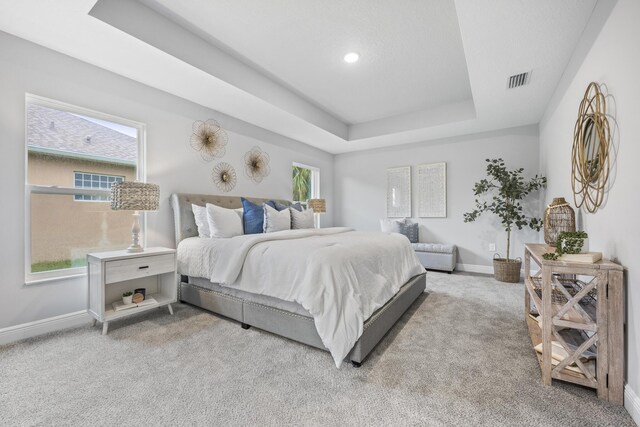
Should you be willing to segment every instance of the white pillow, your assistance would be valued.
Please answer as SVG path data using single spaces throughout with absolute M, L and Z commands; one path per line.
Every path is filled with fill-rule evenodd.
M 198 236 L 202 238 L 210 238 L 210 231 L 207 216 L 207 212 L 205 207 L 193 204 L 192 205 L 192 210 L 194 214 L 195 221 L 197 228 L 198 232 Z
M 243 235 L 243 230 L 242 215 L 237 210 L 224 208 L 211 204 L 206 204 L 206 209 L 210 234 L 211 238 L 228 238 Z
M 382 232 L 390 232 L 399 233 L 400 231 L 400 225 L 404 223 L 406 223 L 406 219 L 397 220 L 391 219 L 380 219 L 380 227 Z
M 279 211 L 264 203 L 264 218 L 263 233 L 269 233 L 279 231 L 287 230 L 291 229 L 291 215 L 288 208 L 281 211 Z
M 313 210 L 310 209 L 304 210 L 301 212 L 293 208 L 289 208 L 291 216 L 291 229 L 303 229 L 314 228 L 314 215 Z

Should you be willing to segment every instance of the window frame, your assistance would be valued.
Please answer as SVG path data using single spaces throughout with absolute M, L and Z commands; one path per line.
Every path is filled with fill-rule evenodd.
M 59 281 L 86 276 L 87 272 L 87 267 L 74 267 L 63 269 L 31 273 L 31 194 L 69 195 L 110 196 L 110 190 L 90 189 L 32 184 L 28 183 L 29 165 L 29 150 L 27 142 L 28 134 L 28 107 L 33 104 L 41 106 L 110 122 L 137 129 L 138 155 L 136 161 L 136 180 L 146 182 L 146 124 L 117 116 L 28 93 L 25 93 L 24 120 L 25 201 L 25 260 L 24 269 L 25 285 L 39 284 Z M 146 213 L 141 218 L 142 244 L 146 247 Z
M 121 175 L 115 175 L 99 173 L 88 172 L 78 171 L 74 171 L 74 188 L 84 190 L 89 189 L 93 189 L 93 187 L 80 187 L 76 186 L 76 181 L 78 181 L 77 175 L 91 175 L 91 182 L 93 182 L 93 176 L 96 176 L 100 178 L 105 177 L 107 178 L 107 184 L 109 184 L 109 178 L 115 178 L 111 183 L 123 182 L 125 181 L 125 177 Z M 74 201 L 77 202 L 103 202 L 101 203 L 109 202 L 109 199 L 91 199 L 87 200 L 83 199 L 77 199 L 76 196 L 87 196 L 83 194 L 76 193 L 74 196 Z M 102 196 L 88 196 L 91 197 L 104 197 Z M 85 179 L 81 178 L 82 182 Z

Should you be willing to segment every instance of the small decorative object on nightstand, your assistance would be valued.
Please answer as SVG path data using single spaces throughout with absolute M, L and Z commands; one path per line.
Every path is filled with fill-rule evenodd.
M 87 255 L 89 286 L 89 314 L 94 317 L 94 324 L 98 321 L 103 323 L 103 335 L 107 333 L 109 322 L 114 320 L 162 306 L 168 306 L 169 312 L 173 314 L 171 304 L 177 301 L 176 258 L 176 250 L 167 248 L 149 248 L 141 253 L 130 253 L 124 250 L 108 252 L 92 253 Z M 124 295 L 137 288 L 145 288 L 147 296 L 137 293 L 138 299 L 128 296 L 134 300 L 129 303 L 124 301 Z

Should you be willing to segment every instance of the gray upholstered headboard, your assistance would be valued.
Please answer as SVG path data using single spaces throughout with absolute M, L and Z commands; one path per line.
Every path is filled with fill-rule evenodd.
M 233 209 L 242 207 L 241 197 L 198 194 L 180 193 L 173 193 L 170 197 L 171 204 L 174 215 L 174 221 L 176 245 L 185 238 L 197 236 L 198 233 L 191 205 L 194 204 L 204 206 L 208 203 L 227 208 Z M 269 200 L 276 200 L 281 203 L 286 205 L 290 205 L 291 201 L 272 199 L 265 199 L 245 197 L 253 203 L 263 203 Z

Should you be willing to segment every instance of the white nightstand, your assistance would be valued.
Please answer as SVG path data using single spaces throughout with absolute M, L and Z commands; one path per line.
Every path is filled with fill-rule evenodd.
M 89 314 L 94 317 L 94 326 L 97 320 L 103 323 L 103 335 L 107 333 L 109 322 L 121 318 L 162 306 L 168 306 L 169 312 L 174 314 L 170 304 L 177 301 L 176 251 L 171 248 L 146 248 L 144 252 L 134 253 L 128 253 L 124 250 L 118 251 L 93 253 L 87 254 L 89 286 Z M 117 301 L 121 301 L 123 292 L 132 291 L 138 288 L 146 288 L 146 297 L 153 297 L 158 303 L 118 311 L 114 311 L 112 304 Z

